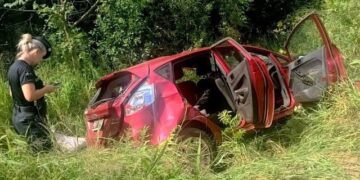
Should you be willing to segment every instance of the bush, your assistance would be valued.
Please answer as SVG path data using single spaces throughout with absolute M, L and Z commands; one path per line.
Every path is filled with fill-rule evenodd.
M 126 66 L 135 64 L 144 60 L 158 56 L 174 53 L 185 49 L 207 45 L 224 36 L 232 36 L 239 37 L 240 33 L 236 30 L 246 24 L 244 12 L 247 5 L 247 1 L 238 1 L 232 0 L 225 3 L 221 1 L 199 1 L 195 0 L 177 1 L 166 0 L 152 1 L 145 0 L 133 1 L 120 1 L 110 0 L 102 3 L 99 8 L 97 14 L 96 26 L 91 33 L 93 41 L 97 49 L 97 55 L 101 62 L 109 65 L 111 69 L 117 69 Z

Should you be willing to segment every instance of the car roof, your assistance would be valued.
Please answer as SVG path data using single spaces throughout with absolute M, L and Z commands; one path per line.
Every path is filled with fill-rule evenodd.
M 153 59 L 148 60 L 136 65 L 128 67 L 129 68 L 122 69 L 118 71 L 113 72 L 102 77 L 97 81 L 101 81 L 109 79 L 124 71 L 130 72 L 134 74 L 139 77 L 144 77 L 149 73 L 147 72 L 152 71 L 161 66 L 169 62 L 178 60 L 187 56 L 195 54 L 204 52 L 210 50 L 210 48 L 208 47 L 205 47 L 201 48 L 197 48 L 189 50 L 183 51 L 183 52 L 171 55 L 158 57 Z
M 150 70 L 154 70 L 159 67 L 167 63 L 172 61 L 176 61 L 177 59 L 181 59 L 187 56 L 199 53 L 204 52 L 210 49 L 209 47 L 205 47 L 201 48 L 197 48 L 189 50 L 183 51 L 183 52 L 171 55 L 158 57 L 153 59 L 148 60 L 142 63 L 135 66 L 130 67 L 123 70 L 131 71 L 134 69 L 139 68 L 136 66 L 142 67 L 142 65 L 148 65 L 150 69 Z
M 147 76 L 149 72 L 149 71 L 153 71 L 157 68 L 167 63 L 185 58 L 187 56 L 193 55 L 199 53 L 199 54 L 210 50 L 212 48 L 210 47 L 204 47 L 200 48 L 196 48 L 188 50 L 178 53 L 172 55 L 164 56 L 159 57 L 148 60 L 146 60 L 141 63 L 113 72 L 102 77 L 98 80 L 98 82 L 100 81 L 109 79 L 124 71 L 129 72 L 130 72 L 141 78 Z M 241 44 L 247 49 L 254 49 L 263 50 L 265 49 L 258 47 L 249 45 L 245 45 Z M 278 55 L 282 57 L 283 57 L 283 55 L 275 53 Z

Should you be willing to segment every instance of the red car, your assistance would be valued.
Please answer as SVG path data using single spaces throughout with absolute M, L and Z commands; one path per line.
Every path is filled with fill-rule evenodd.
M 186 51 L 178 54 L 156 58 L 137 65 L 106 75 L 96 82 L 97 91 L 85 112 L 87 132 L 87 144 L 90 146 L 105 145 L 108 139 L 119 139 L 125 135 L 131 135 L 133 140 L 140 140 L 142 130 L 147 129 L 150 144 L 158 144 L 167 139 L 176 128 L 180 126 L 180 134 L 183 139 L 201 136 L 206 145 L 220 144 L 222 140 L 221 131 L 224 126 L 218 119 L 217 114 L 225 109 L 239 115 L 239 127 L 248 130 L 267 128 L 277 121 L 292 114 L 295 106 L 299 103 L 314 102 L 320 100 L 324 90 L 331 84 L 346 76 L 342 55 L 331 41 L 324 27 L 316 13 L 311 13 L 298 24 L 287 40 L 285 47 L 286 55 L 282 55 L 262 48 L 246 45 L 241 45 L 231 38 L 225 38 L 209 47 Z

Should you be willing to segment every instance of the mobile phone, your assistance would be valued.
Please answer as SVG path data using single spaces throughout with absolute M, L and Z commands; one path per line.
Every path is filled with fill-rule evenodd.
M 61 83 L 59 82 L 54 82 L 56 83 L 51 84 L 56 87 L 60 87 L 61 85 Z

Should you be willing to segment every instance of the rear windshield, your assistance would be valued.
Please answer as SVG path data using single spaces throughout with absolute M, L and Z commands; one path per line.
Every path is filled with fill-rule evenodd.
M 108 80 L 103 81 L 100 86 L 97 90 L 92 100 L 91 100 L 89 105 L 100 104 L 100 102 L 104 102 L 109 100 L 114 99 L 120 95 L 122 95 L 125 91 L 129 85 L 131 81 L 135 76 L 132 76 L 132 74 L 128 72 L 124 72 L 120 73 L 114 77 Z

